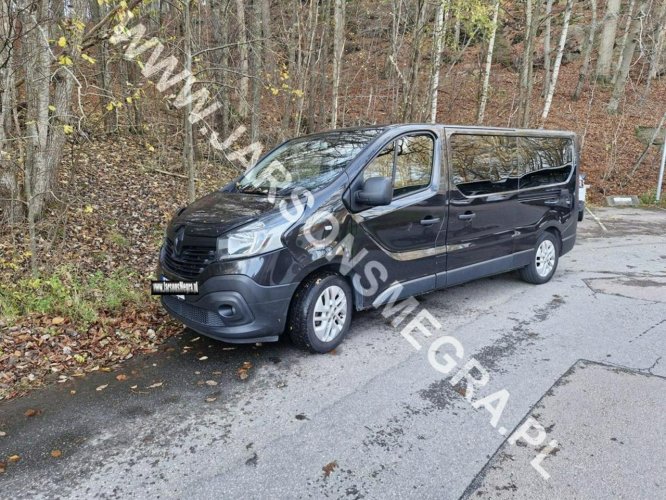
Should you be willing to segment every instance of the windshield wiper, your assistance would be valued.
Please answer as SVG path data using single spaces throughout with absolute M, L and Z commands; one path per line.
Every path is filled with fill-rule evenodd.
M 269 192 L 268 188 L 262 188 L 253 186 L 243 187 L 242 188 L 238 183 L 236 187 L 239 192 L 246 194 L 266 194 Z

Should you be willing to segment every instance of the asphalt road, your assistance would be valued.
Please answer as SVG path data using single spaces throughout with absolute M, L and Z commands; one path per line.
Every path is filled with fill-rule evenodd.
M 533 498 L 561 496 L 651 498 L 666 497 L 665 465 L 666 355 L 666 210 L 598 209 L 599 224 L 588 216 L 580 227 L 577 247 L 562 259 L 556 275 L 548 285 L 528 286 L 511 273 L 419 297 L 420 306 L 433 314 L 443 327 L 428 338 L 414 334 L 423 347 L 417 351 L 377 310 L 357 314 L 349 336 L 333 355 L 309 355 L 296 350 L 287 342 L 234 348 L 187 332 L 165 344 L 161 352 L 126 363 L 121 371 L 128 380 L 118 381 L 115 373 L 99 373 L 74 382 L 56 385 L 0 406 L 0 457 L 21 456 L 0 478 L 0 497 L 244 497 L 404 498 L 418 495 L 429 498 L 518 496 Z M 491 413 L 468 402 L 460 385 L 453 389 L 448 376 L 435 371 L 428 361 L 428 345 L 443 334 L 455 337 L 463 346 L 465 359 L 473 357 L 491 374 L 489 383 L 475 392 L 476 399 L 503 389 L 510 395 L 496 429 L 489 422 Z M 529 417 L 537 418 L 548 434 L 541 445 L 506 440 Z M 547 481 L 529 464 L 552 439 L 559 444 L 539 462 L 550 477 Z M 242 381 L 238 371 L 248 361 L 251 365 Z M 28 408 L 39 409 L 38 416 L 25 417 Z M 646 479 L 636 482 L 633 471 L 640 471 Z M 63 453 L 57 459 L 50 455 L 55 448 Z

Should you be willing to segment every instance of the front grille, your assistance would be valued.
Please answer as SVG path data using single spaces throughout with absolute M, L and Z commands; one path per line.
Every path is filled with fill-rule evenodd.
M 193 305 L 183 301 L 173 296 L 165 295 L 162 298 L 167 308 L 175 314 L 179 316 L 199 324 L 210 326 L 224 326 L 224 322 L 220 316 L 214 312 Z
M 184 243 L 181 252 L 177 255 L 175 254 L 173 242 L 170 238 L 166 238 L 164 246 L 164 255 L 162 263 L 166 270 L 180 277 L 190 280 L 195 280 L 205 267 L 214 260 L 216 249 L 216 240 L 213 238 L 199 238 L 191 243 Z

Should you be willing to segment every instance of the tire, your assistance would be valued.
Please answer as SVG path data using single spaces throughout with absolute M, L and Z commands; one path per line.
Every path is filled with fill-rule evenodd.
M 526 282 L 534 284 L 542 284 L 548 282 L 556 271 L 559 259 L 560 247 L 561 249 L 559 238 L 550 232 L 545 231 L 537 241 L 535 248 L 532 254 L 531 263 L 527 266 L 519 270 L 520 277 Z
M 297 347 L 316 353 L 327 353 L 337 347 L 342 341 L 349 329 L 352 313 L 352 296 L 351 289 L 346 281 L 338 275 L 333 273 L 322 273 L 311 276 L 304 281 L 294 295 L 290 308 L 288 332 L 292 341 Z

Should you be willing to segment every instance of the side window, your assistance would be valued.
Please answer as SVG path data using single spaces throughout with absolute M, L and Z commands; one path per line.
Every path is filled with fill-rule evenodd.
M 504 136 L 455 134 L 451 137 L 452 159 L 452 181 L 463 194 L 470 196 L 510 190 L 516 188 L 517 182 L 509 182 L 514 168 L 513 162 L 515 146 L 515 138 Z
M 365 168 L 362 175 L 364 181 L 372 177 L 388 177 L 393 179 L 393 192 L 394 198 L 426 187 L 431 183 L 433 164 L 434 140 L 430 135 L 414 135 L 401 137 L 384 147 L 380 152 Z
M 569 178 L 573 164 L 573 145 L 571 140 L 563 138 L 545 138 L 521 137 L 518 140 L 518 149 L 525 160 L 521 165 L 519 184 L 519 188 L 539 187 L 564 182 Z
M 386 177 L 393 178 L 394 144 L 392 141 L 382 149 L 379 153 L 365 168 L 363 172 L 363 179 L 364 181 L 372 177 Z
M 419 135 L 402 137 L 396 141 L 397 148 L 394 184 L 394 196 L 398 196 L 425 188 L 429 185 L 432 177 L 433 161 L 434 142 L 432 137 L 428 135 Z
M 480 135 L 455 134 L 451 137 L 452 159 L 452 181 L 463 194 L 470 196 L 497 193 L 564 182 L 569 176 L 572 166 L 573 152 L 571 140 L 563 138 L 556 138 Z

